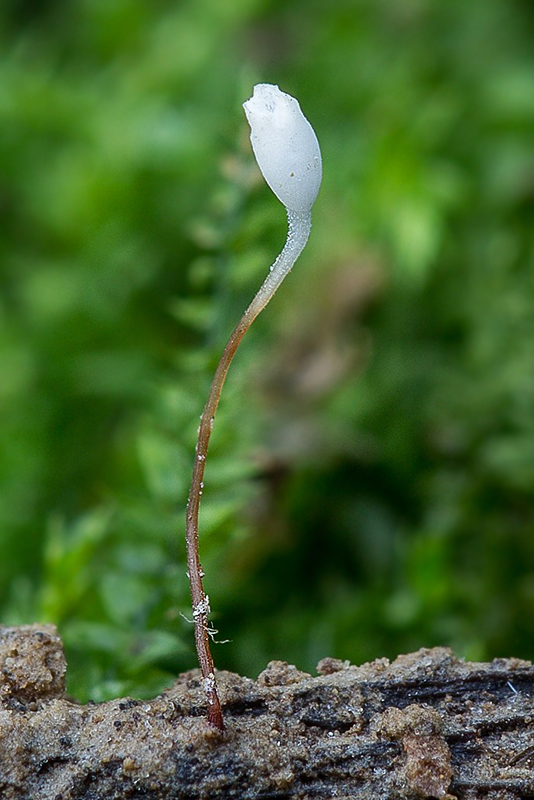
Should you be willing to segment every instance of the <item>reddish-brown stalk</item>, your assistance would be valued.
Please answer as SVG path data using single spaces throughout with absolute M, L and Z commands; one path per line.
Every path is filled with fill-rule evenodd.
M 205 464 L 211 432 L 223 385 L 230 365 L 239 344 L 254 318 L 249 316 L 250 307 L 245 313 L 229 339 L 214 376 L 207 401 L 201 417 L 191 485 L 187 507 L 186 524 L 187 559 L 195 629 L 195 642 L 208 705 L 208 721 L 221 731 L 224 730 L 222 711 L 217 691 L 214 669 L 209 643 L 209 601 L 203 586 L 203 572 L 200 564 L 198 542 L 198 519 L 200 500 L 202 493 Z
M 202 493 L 206 457 L 215 415 L 227 373 L 238 346 L 249 327 L 274 294 L 276 290 L 295 262 L 307 242 L 311 226 L 311 213 L 298 214 L 288 211 L 288 238 L 282 251 L 271 268 L 267 277 L 231 335 L 223 353 L 214 376 L 206 404 L 201 417 L 186 516 L 186 537 L 188 572 L 192 602 L 196 647 L 204 684 L 204 689 L 208 706 L 208 721 L 222 733 L 224 726 L 221 705 L 218 695 L 213 661 L 210 650 L 209 601 L 203 586 L 203 572 L 200 564 L 198 522 L 200 501 Z

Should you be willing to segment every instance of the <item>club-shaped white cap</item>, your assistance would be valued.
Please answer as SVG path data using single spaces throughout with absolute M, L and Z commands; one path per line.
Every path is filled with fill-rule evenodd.
M 251 129 L 251 144 L 259 167 L 268 185 L 288 210 L 297 213 L 309 213 L 318 193 L 322 176 L 322 165 L 320 149 L 314 130 L 303 114 L 296 99 L 281 91 L 276 85 L 259 84 L 254 87 L 253 96 L 242 105 Z

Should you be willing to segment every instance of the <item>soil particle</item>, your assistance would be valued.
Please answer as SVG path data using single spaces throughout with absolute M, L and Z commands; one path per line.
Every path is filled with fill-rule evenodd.
M 260 674 L 257 679 L 257 683 L 261 686 L 286 686 L 301 683 L 302 681 L 311 677 L 310 673 L 301 672 L 294 666 L 282 661 L 271 661 L 267 666 Z
M 0 627 L 0 700 L 5 703 L 16 700 L 37 703 L 63 696 L 65 689 L 65 676 L 67 667 L 62 642 L 54 625 L 35 625 L 16 627 Z
M 443 726 L 441 716 L 434 709 L 423 706 L 411 705 L 404 709 L 389 708 L 383 713 L 378 723 L 378 731 L 387 738 L 400 740 L 404 751 L 403 763 L 398 772 L 399 789 L 401 796 L 408 798 L 436 798 L 436 800 L 452 800 L 453 796 L 447 791 L 452 779 L 451 757 L 450 750 L 442 734 Z
M 350 662 L 328 657 L 326 657 L 319 661 L 316 668 L 318 675 L 329 675 L 341 671 L 350 667 Z

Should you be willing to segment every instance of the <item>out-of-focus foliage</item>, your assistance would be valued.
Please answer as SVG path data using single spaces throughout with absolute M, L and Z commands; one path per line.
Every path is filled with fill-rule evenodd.
M 195 663 L 183 545 L 184 511 L 198 419 L 216 362 L 228 335 L 285 239 L 284 210 L 264 186 L 253 163 L 241 104 L 257 81 L 274 82 L 298 97 L 323 146 L 324 176 L 309 247 L 276 298 L 248 335 L 230 373 L 213 434 L 201 515 L 201 553 L 220 637 L 233 642 L 215 648 L 216 665 L 254 674 L 271 658 L 287 659 L 310 671 L 325 654 L 358 661 L 444 643 L 466 657 L 534 656 L 534 10 L 526 0 L 486 0 L 482 3 L 379 0 L 238 0 L 75 0 L 7 0 L 0 8 L 0 543 L 0 604 L 4 624 L 54 620 L 66 641 L 73 694 L 100 699 L 127 692 L 149 696 Z

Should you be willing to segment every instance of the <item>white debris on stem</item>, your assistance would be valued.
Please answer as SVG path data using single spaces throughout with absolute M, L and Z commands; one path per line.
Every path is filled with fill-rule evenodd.
M 209 601 L 209 596 L 205 595 L 203 599 L 196 604 L 193 608 L 193 618 L 195 619 L 202 616 L 208 616 L 211 612 Z
M 214 673 L 210 673 L 203 679 L 202 683 L 203 689 L 210 704 L 214 702 L 213 698 L 213 694 L 216 686 L 215 677 Z

